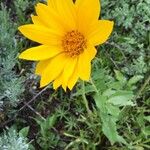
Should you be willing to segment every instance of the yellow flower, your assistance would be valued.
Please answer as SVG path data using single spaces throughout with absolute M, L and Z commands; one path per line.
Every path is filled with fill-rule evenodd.
M 98 20 L 100 11 L 100 4 L 99 0 L 77 0 L 74 4 L 72 0 L 49 0 L 47 5 L 40 3 L 37 4 L 36 9 L 37 16 L 32 16 L 33 24 L 26 25 L 19 27 L 19 29 L 23 35 L 32 40 L 41 44 L 40 46 L 35 47 L 28 49 L 21 54 L 18 58 L 29 60 L 38 61 L 35 73 L 41 76 L 40 86 L 43 87 L 47 85 L 53 81 L 53 86 L 56 90 L 61 84 L 65 91 L 67 87 L 71 90 L 79 78 L 83 80 L 88 81 L 90 77 L 91 69 L 91 61 L 95 56 L 97 52 L 95 46 L 103 43 L 107 40 L 112 31 L 113 27 L 113 21 L 103 20 Z

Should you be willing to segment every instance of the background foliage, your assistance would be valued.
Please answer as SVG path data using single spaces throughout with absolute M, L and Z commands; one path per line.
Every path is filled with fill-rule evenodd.
M 113 33 L 108 41 L 104 44 L 98 47 L 98 53 L 92 64 L 92 73 L 91 80 L 87 83 L 79 82 L 76 86 L 73 91 L 64 92 L 61 88 L 54 92 L 51 85 L 43 89 L 38 88 L 39 78 L 34 75 L 34 64 L 29 62 L 20 61 L 17 57 L 20 52 L 28 47 L 36 44 L 27 40 L 18 32 L 17 27 L 21 25 L 31 22 L 30 16 L 34 11 L 34 6 L 39 0 L 28 1 L 30 0 L 0 0 L 0 90 L 0 126 L 1 130 L 0 145 L 0 150 L 15 149 L 25 150 L 29 149 L 58 150 L 76 149 L 87 150 L 109 149 L 113 150 L 128 149 L 139 150 L 150 149 L 150 127 L 149 125 L 150 119 L 149 113 L 150 97 L 150 17 L 149 0 L 101 0 L 102 10 L 100 18 L 105 19 L 114 20 L 115 26 Z

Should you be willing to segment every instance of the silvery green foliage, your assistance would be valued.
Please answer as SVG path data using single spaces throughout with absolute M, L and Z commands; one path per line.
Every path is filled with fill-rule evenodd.
M 9 15 L 9 12 L 1 3 L 0 10 L 1 8 L 0 13 L 0 107 L 4 106 L 2 105 L 16 106 L 16 105 L 19 101 L 19 97 L 23 92 L 24 91 L 23 84 L 23 78 L 20 78 L 16 73 L 14 68 L 15 68 L 17 61 L 17 54 L 19 49 L 19 45 L 17 42 L 16 36 L 15 36 L 17 29 L 16 25 L 13 23 L 12 22 Z
M 149 12 L 150 1 L 148 0 L 113 0 L 115 1 L 107 0 L 101 0 L 102 10 L 101 15 L 103 19 L 109 19 L 114 21 L 115 23 L 115 27 L 113 33 L 111 37 L 111 42 L 115 43 L 125 55 L 126 59 L 116 60 L 116 64 L 123 66 L 121 69 L 125 74 L 132 75 L 138 74 L 141 75 L 147 72 L 150 65 L 148 60 L 149 60 L 150 49 L 149 45 L 150 41 L 150 25 L 149 27 L 150 21 L 150 10 Z M 111 45 L 110 47 L 110 51 L 116 55 L 117 51 L 118 51 L 117 48 Z
M 29 144 L 26 143 L 26 139 L 24 137 L 20 136 L 19 135 L 14 129 L 9 129 L 7 134 L 5 131 L 4 133 L 1 137 L 0 135 L 0 150 L 29 150 Z

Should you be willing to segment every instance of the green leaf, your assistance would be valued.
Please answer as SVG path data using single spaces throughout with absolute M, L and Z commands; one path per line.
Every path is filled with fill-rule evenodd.
M 150 136 L 150 126 L 146 126 L 148 127 L 145 127 L 144 132 L 146 136 Z
M 143 79 L 143 76 L 139 75 L 135 76 L 134 76 L 129 80 L 127 85 L 130 86 L 137 83 L 139 80 Z
M 56 115 L 55 114 L 51 116 L 48 116 L 44 122 L 42 122 L 41 126 L 40 124 L 41 128 L 41 132 L 43 136 L 46 136 L 47 133 L 49 129 L 50 129 L 55 125 L 56 121 Z
M 104 115 L 101 115 L 102 122 L 103 122 L 102 126 L 102 130 L 106 137 L 110 140 L 111 144 L 113 144 L 118 140 L 117 136 L 118 138 L 118 135 L 116 127 L 116 120 L 114 120 L 111 116 L 103 114 Z
M 126 79 L 120 71 L 114 70 L 115 71 L 116 79 L 121 82 L 124 83 L 126 82 Z
M 103 92 L 103 96 L 105 96 L 109 97 L 114 94 L 115 94 L 116 90 L 108 89 L 107 90 Z
M 98 107 L 101 112 L 106 112 L 107 111 L 106 107 L 106 103 L 107 97 L 103 96 L 99 94 L 96 94 L 94 97 L 96 104 L 97 108 Z
M 115 106 L 111 104 L 107 104 L 107 105 L 106 109 L 107 107 L 107 112 L 111 115 L 117 118 L 119 116 L 120 110 L 118 107 L 119 106 Z
M 144 150 L 144 147 L 140 146 L 135 146 L 133 147 L 132 148 L 132 149 L 139 150 Z
M 36 117 L 38 118 L 33 118 L 36 122 L 37 124 L 41 126 L 42 123 L 46 121 L 42 118 Z
M 51 128 L 55 125 L 57 117 L 55 116 L 57 115 L 52 115 L 54 116 L 49 116 L 46 121 L 47 123 L 47 128 Z
M 114 106 L 105 102 L 107 102 L 107 97 L 103 95 L 107 95 L 107 93 L 106 93 L 102 95 L 101 96 L 98 92 L 94 97 L 96 104 L 96 105 L 99 109 L 99 114 L 101 118 L 102 124 L 102 130 L 104 134 L 109 140 L 112 143 L 110 144 L 114 144 L 116 142 L 120 142 L 125 144 L 127 142 L 122 138 L 124 137 L 119 136 L 118 131 L 117 133 L 116 121 L 118 120 L 117 116 L 118 118 L 120 111 L 118 107 L 116 106 Z
M 27 137 L 29 130 L 29 126 L 27 127 L 25 127 L 19 131 L 19 135 L 25 137 Z
M 85 88 L 85 94 L 88 94 L 95 91 L 95 90 L 92 85 L 86 85 Z M 82 95 L 82 89 L 79 89 L 78 92 L 71 94 L 74 96 L 78 96 Z
M 150 116 L 145 116 L 144 119 L 150 122 Z
M 124 86 L 124 82 L 123 85 L 120 81 L 116 81 L 116 82 L 111 83 L 109 87 L 112 89 L 119 90 L 121 90 Z
M 108 138 L 112 145 L 116 142 L 120 142 L 126 144 L 127 144 L 124 138 L 119 135 L 117 131 L 116 124 L 116 119 L 113 117 L 109 115 L 102 114 L 101 117 L 103 123 L 102 126 L 102 130 L 106 137 Z
M 134 106 L 134 103 L 131 101 L 133 97 L 134 96 L 132 92 L 128 91 L 119 91 L 117 92 L 111 96 L 108 100 L 108 103 L 110 103 L 114 105 L 122 106 L 131 105 L 129 106 Z

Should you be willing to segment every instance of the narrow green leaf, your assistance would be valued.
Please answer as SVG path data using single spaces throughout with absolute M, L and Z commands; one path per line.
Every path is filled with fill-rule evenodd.
M 46 121 L 47 123 L 47 128 L 52 128 L 56 122 L 57 117 L 55 116 L 57 115 L 52 115 L 54 116 L 49 116 Z

